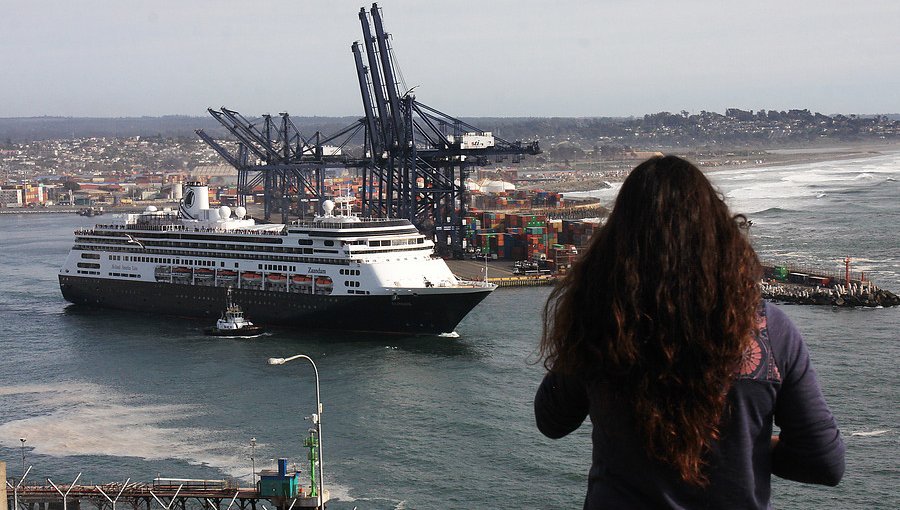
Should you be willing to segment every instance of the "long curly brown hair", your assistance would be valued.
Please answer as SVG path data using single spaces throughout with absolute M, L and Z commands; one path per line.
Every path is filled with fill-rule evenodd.
M 719 435 L 727 394 L 739 366 L 746 342 L 755 327 L 755 314 L 760 301 L 758 284 L 762 266 L 742 230 L 746 218 L 731 215 L 724 201 L 700 170 L 681 157 L 655 157 L 637 166 L 625 180 L 607 222 L 599 229 L 587 250 L 551 294 L 544 308 L 544 329 L 539 351 L 548 370 L 609 382 L 625 400 L 649 455 L 673 467 L 685 482 L 699 487 L 707 484 L 705 455 Z

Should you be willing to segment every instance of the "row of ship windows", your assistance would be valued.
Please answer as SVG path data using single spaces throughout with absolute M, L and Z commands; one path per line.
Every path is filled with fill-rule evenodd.
M 292 266 L 272 264 L 258 264 L 258 269 L 263 270 L 263 269 L 273 271 L 285 271 L 296 272 L 296 266 Z
M 269 231 L 245 230 L 236 231 L 245 235 L 237 236 L 224 235 L 220 233 L 209 235 L 205 235 L 200 232 L 215 232 L 214 230 L 208 229 L 165 228 L 171 225 L 158 225 L 163 228 L 151 228 L 147 230 L 160 230 L 164 233 L 146 232 L 135 233 L 142 239 L 179 239 L 187 241 L 227 241 L 239 243 L 256 243 L 283 244 L 282 234 Z M 91 236 L 102 236 L 122 238 L 127 237 L 128 233 L 121 233 L 108 230 L 125 230 L 124 225 L 98 225 L 99 228 L 92 230 L 79 230 L 75 232 L 76 235 Z M 152 226 L 148 224 L 144 226 Z
M 140 275 L 136 274 L 122 273 L 111 272 L 110 271 L 109 276 L 123 277 L 132 278 L 140 278 Z
M 316 249 L 310 248 L 282 249 L 280 248 L 274 252 L 291 253 L 309 255 L 317 253 L 337 255 L 340 251 L 332 249 Z M 415 245 L 409 248 L 402 248 L 371 250 L 354 250 L 352 254 L 386 253 L 391 252 L 428 250 L 428 247 Z M 175 254 L 194 253 L 175 250 L 159 249 L 155 246 L 167 245 L 171 243 L 154 243 L 153 245 L 149 245 L 143 250 L 161 253 L 170 253 Z M 259 252 L 255 252 L 251 255 L 232 253 L 223 254 L 219 252 L 211 256 L 222 256 L 234 258 L 262 258 Z M 117 246 L 105 246 L 100 250 L 105 251 L 134 251 L 138 248 L 132 248 L 133 245 L 121 245 Z M 276 260 L 289 260 L 288 258 L 270 255 L 264 258 Z M 373 243 L 380 242 L 386 243 L 383 246 L 391 246 L 389 239 L 382 241 L 372 241 Z M 106 241 L 87 241 L 93 244 L 106 244 Z M 223 251 L 232 251 L 238 248 L 228 245 L 229 249 L 223 249 Z M 204 246 L 205 249 L 217 249 L 213 246 Z M 75 244 L 76 249 L 85 245 Z
M 188 259 L 178 259 L 157 257 L 135 256 L 109 255 L 109 261 L 139 262 L 163 264 L 178 264 L 213 267 L 215 266 L 215 261 L 198 260 Z M 220 262 L 220 267 L 224 267 L 225 262 Z M 89 258 L 83 256 L 87 254 L 82 254 L 82 258 Z M 238 267 L 237 262 L 234 267 Z
M 78 274 L 95 275 L 100 275 L 100 273 L 99 271 L 79 270 L 77 272 Z
M 209 301 L 219 301 L 218 297 L 206 295 L 201 296 L 185 294 L 176 294 L 174 299 Z M 253 304 L 275 306 L 284 306 L 284 303 L 265 300 L 251 299 L 244 299 L 241 301 Z M 309 305 L 294 303 L 289 303 L 288 306 L 295 309 L 317 310 L 320 308 L 315 305 Z M 139 290 L 123 289 L 118 291 L 119 295 L 126 294 L 133 295 L 142 294 Z M 367 295 L 371 293 L 369 291 L 355 290 L 347 290 L 348 294 Z M 78 273 L 99 275 L 99 272 L 85 271 Z M 336 302 L 336 300 L 323 297 L 323 301 Z
M 109 260 L 114 261 L 125 261 L 159 263 L 170 264 L 180 264 L 213 267 L 215 266 L 215 261 L 211 261 L 191 259 L 177 259 L 154 257 L 109 255 Z M 349 265 L 349 261 L 345 260 L 323 259 L 316 258 L 312 259 L 300 258 L 301 262 L 324 264 L 332 264 Z M 258 269 L 261 269 L 296 272 L 296 266 L 292 266 L 269 264 L 258 264 Z M 341 269 L 339 274 L 346 275 L 360 275 L 360 270 Z M 78 267 L 100 268 L 99 264 L 79 263 Z M 87 253 L 83 253 L 81 257 L 90 259 L 99 258 L 99 255 Z M 233 258 L 257 258 L 239 254 L 228 254 Z M 407 250 L 383 250 L 380 252 L 386 252 L 405 251 Z M 219 266 L 224 267 L 226 262 L 220 261 Z M 234 262 L 234 268 L 239 267 L 238 263 Z M 283 257 L 271 257 L 278 259 L 287 259 Z M 366 253 L 364 250 L 356 253 Z M 85 255 L 96 255 L 88 257 Z M 210 256 L 216 256 L 212 254 Z
M 309 253 L 310 248 L 293 248 L 275 247 L 267 245 L 263 246 L 242 244 L 201 243 L 187 242 L 147 240 L 142 241 L 145 246 L 184 248 L 211 249 L 222 251 L 244 251 L 265 252 L 288 253 Z M 81 236 L 76 240 L 80 241 L 106 245 L 126 245 L 133 244 L 121 238 L 114 239 L 96 236 Z
M 418 238 L 410 238 L 379 240 L 365 240 L 341 241 L 341 246 L 349 245 L 350 246 L 370 246 L 374 247 L 389 246 L 404 246 L 409 245 L 424 244 L 424 238 L 420 237 Z M 309 246 L 313 245 L 312 239 L 299 239 L 298 244 L 302 246 Z M 323 240 L 324 246 L 331 247 L 335 246 L 335 241 L 331 240 Z
M 90 268 L 97 269 L 101 268 L 99 263 L 89 263 L 79 262 L 78 264 L 77 262 L 77 267 L 82 268 Z
M 263 258 L 274 261 L 296 262 L 305 263 L 337 265 L 349 265 L 351 260 L 345 259 L 324 258 L 318 257 L 296 257 L 276 256 L 272 255 L 263 257 L 257 254 L 230 253 L 224 256 L 228 258 L 247 259 L 253 259 L 257 260 Z M 192 256 L 204 256 L 214 258 L 221 258 L 224 254 L 214 253 L 206 253 L 186 252 L 175 250 L 145 250 L 152 253 L 156 253 L 169 255 Z M 132 252 L 136 252 L 140 248 L 112 247 L 104 247 L 102 251 Z M 78 250 L 93 250 L 97 248 L 86 245 L 82 245 L 76 244 L 73 249 Z M 188 264 L 187 260 L 180 262 L 165 262 L 168 263 L 179 263 Z
M 344 285 L 348 287 L 358 287 L 360 286 L 360 282 L 359 281 L 355 281 L 349 280 L 351 281 L 344 281 Z
M 394 252 L 420 252 L 430 250 L 430 248 L 422 247 L 414 247 L 412 248 L 382 249 L 376 250 L 353 250 L 349 253 L 352 255 L 365 254 L 378 254 Z
M 182 241 L 152 240 L 143 239 L 144 245 L 211 249 L 234 251 L 239 250 L 246 250 L 248 245 L 213 243 L 201 243 L 189 241 Z M 425 240 L 422 236 L 415 238 L 404 238 L 398 239 L 341 241 L 341 246 L 345 245 L 378 247 L 401 246 L 424 244 Z M 262 246 L 250 245 L 252 250 L 257 251 L 282 252 L 299 252 L 300 249 L 279 247 L 267 245 Z M 97 237 L 91 241 L 106 244 L 130 244 L 122 237 L 110 238 L 99 236 L 84 236 L 88 237 Z M 298 239 L 298 246 L 311 246 L 315 243 L 310 239 Z M 335 247 L 335 240 L 324 240 L 323 244 L 327 247 Z M 307 248 L 302 251 L 306 252 Z
M 298 241 L 298 245 L 303 246 L 312 246 L 315 242 L 311 239 L 299 239 Z M 323 242 L 324 246 L 334 247 L 334 241 L 332 240 L 324 240 Z
M 389 246 L 404 246 L 409 245 L 424 244 L 424 238 L 417 238 L 407 239 L 409 238 L 386 240 L 373 240 L 369 241 L 368 245 L 372 247 Z

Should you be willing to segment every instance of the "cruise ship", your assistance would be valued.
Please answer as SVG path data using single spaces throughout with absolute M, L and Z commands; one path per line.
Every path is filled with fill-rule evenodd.
M 406 219 L 359 218 L 330 200 L 323 202 L 324 214 L 311 220 L 300 220 L 285 224 L 257 224 L 242 207 L 209 207 L 208 186 L 195 182 L 186 184 L 179 210 L 147 208 L 144 212 L 126 215 L 122 221 L 75 232 L 75 243 L 58 275 L 63 297 L 71 303 L 169 315 L 214 318 L 219 316 L 231 288 L 231 298 L 257 323 L 303 328 L 394 333 L 436 334 L 453 332 L 458 323 L 497 286 L 486 282 L 461 280 L 451 272 L 444 260 L 434 255 L 434 245 Z

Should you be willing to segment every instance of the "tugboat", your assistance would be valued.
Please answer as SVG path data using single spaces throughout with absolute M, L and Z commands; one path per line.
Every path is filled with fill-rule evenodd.
M 228 337 L 255 337 L 261 335 L 264 331 L 263 327 L 255 325 L 244 317 L 243 311 L 238 305 L 233 303 L 231 299 L 231 293 L 229 287 L 227 294 L 228 299 L 226 308 L 214 327 L 208 328 L 205 331 L 206 335 Z

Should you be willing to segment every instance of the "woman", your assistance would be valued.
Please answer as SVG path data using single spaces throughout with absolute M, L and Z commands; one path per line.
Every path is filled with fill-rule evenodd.
M 743 231 L 745 218 L 731 216 L 726 205 L 702 173 L 691 163 L 673 156 L 652 158 L 635 168 L 623 184 L 609 218 L 566 279 L 552 292 L 544 311 L 544 329 L 540 351 L 548 372 L 538 390 L 534 403 L 537 426 L 547 437 L 560 438 L 577 429 L 589 414 L 592 423 L 593 459 L 584 508 L 769 508 L 771 474 L 802 482 L 837 485 L 844 471 L 844 445 L 832 415 L 824 401 L 802 337 L 779 308 L 762 303 L 757 284 L 761 275 L 761 266 Z M 781 432 L 773 438 L 773 417 Z

